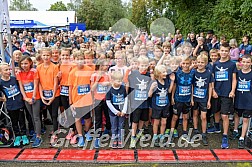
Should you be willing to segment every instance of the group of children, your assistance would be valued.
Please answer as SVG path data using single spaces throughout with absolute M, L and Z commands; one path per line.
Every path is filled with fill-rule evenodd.
M 58 137 L 55 132 L 59 129 L 58 116 L 61 112 L 71 111 L 67 118 L 71 125 L 69 133 L 66 138 L 72 144 L 77 144 L 78 148 L 86 145 L 85 141 L 92 141 L 93 137 L 89 130 L 93 127 L 98 132 L 99 136 L 95 138 L 94 148 L 100 148 L 100 137 L 104 134 L 108 134 L 111 130 L 112 138 L 112 148 L 124 148 L 122 129 L 125 129 L 125 119 L 129 118 L 131 134 L 130 148 L 135 148 L 138 140 L 142 137 L 141 130 L 151 124 L 153 125 L 153 139 L 155 146 L 160 147 L 160 141 L 164 140 L 167 133 L 174 137 L 178 137 L 178 120 L 182 114 L 182 121 L 183 130 L 182 139 L 188 142 L 193 142 L 188 137 L 188 122 L 189 114 L 192 110 L 194 133 L 198 135 L 198 120 L 199 114 L 201 119 L 202 142 L 204 146 L 208 146 L 207 133 L 220 133 L 220 118 L 223 123 L 223 134 L 221 148 L 228 148 L 229 115 L 235 113 L 235 128 L 233 133 L 237 138 L 238 131 L 239 117 L 243 117 L 243 124 L 241 136 L 238 144 L 238 148 L 244 148 L 244 139 L 248 126 L 248 120 L 252 114 L 252 103 L 251 82 L 252 78 L 251 65 L 251 55 L 243 55 L 241 70 L 237 70 L 236 64 L 230 60 L 229 52 L 231 47 L 226 43 L 221 44 L 219 52 L 213 48 L 210 52 L 211 63 L 207 53 L 203 52 L 197 57 L 191 56 L 192 51 L 187 48 L 187 44 L 181 47 L 181 53 L 171 56 L 170 44 L 164 43 L 164 49 L 155 45 L 153 59 L 148 58 L 145 46 L 141 46 L 137 55 L 119 50 L 115 51 L 114 59 L 102 54 L 96 54 L 91 50 L 75 50 L 71 53 L 69 49 L 43 48 L 38 52 L 36 66 L 35 59 L 28 56 L 20 56 L 19 52 L 14 53 L 14 59 L 19 68 L 15 71 L 16 78 L 11 75 L 11 67 L 5 63 L 0 64 L 1 79 L 0 88 L 6 98 L 6 107 L 11 118 L 14 131 L 16 136 L 14 146 L 25 145 L 31 142 L 33 147 L 38 147 L 42 144 L 41 131 L 42 119 L 40 113 L 41 107 L 46 106 L 50 114 L 53 125 L 50 141 L 51 146 L 56 146 Z M 26 136 L 24 113 L 24 108 L 28 110 L 31 117 L 35 132 L 30 140 Z M 209 112 L 214 114 L 214 126 L 209 128 L 207 125 L 210 119 Z M 106 120 L 104 133 L 102 132 L 104 116 Z M 83 129 L 82 119 L 84 119 L 84 134 Z M 5 97 L 0 99 L 5 102 Z M 162 56 L 162 49 L 165 50 Z

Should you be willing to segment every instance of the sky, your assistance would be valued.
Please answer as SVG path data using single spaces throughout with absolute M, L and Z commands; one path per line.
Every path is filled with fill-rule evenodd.
M 40 11 L 45 11 L 49 9 L 51 4 L 53 4 L 59 1 L 62 1 L 65 5 L 71 1 L 69 0 L 29 0 L 29 1 L 33 6 L 34 7 L 38 9 Z M 121 0 L 124 2 L 130 1 L 128 0 Z M 10 5 L 10 0 L 8 0 L 8 4 Z

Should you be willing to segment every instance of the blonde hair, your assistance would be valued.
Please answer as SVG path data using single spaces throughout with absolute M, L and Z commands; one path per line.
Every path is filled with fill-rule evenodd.
M 163 70 L 167 70 L 166 66 L 164 65 L 159 65 L 155 67 L 154 71 L 154 75 L 155 79 L 158 79 L 162 71 Z
M 239 46 L 238 45 L 237 41 L 235 40 L 237 39 L 231 39 L 229 43 L 230 47 L 234 46 L 235 47 Z
M 3 63 L 0 63 L 0 72 L 2 72 L 2 68 L 5 66 L 9 66 L 7 67 L 11 66 L 7 63 L 5 62 L 1 62 Z
M 111 75 L 111 79 L 115 80 L 119 80 L 122 81 L 123 79 L 123 74 L 119 71 L 113 71 Z
M 182 63 L 183 61 L 187 61 L 191 62 L 191 60 L 189 56 L 182 56 Z
M 148 64 L 149 63 L 149 59 L 147 57 L 141 56 L 137 59 L 138 61 L 138 63 L 144 63 Z
M 13 55 L 16 54 L 20 55 L 21 56 L 22 56 L 22 52 L 19 50 L 15 50 L 13 53 Z
M 43 51 L 46 51 L 50 53 L 50 55 L 52 55 L 52 51 L 51 48 L 46 47 L 42 47 L 44 48 L 41 48 L 41 52 L 40 52 L 42 55 Z
M 75 58 L 82 57 L 84 58 L 84 54 L 80 51 L 77 51 L 73 53 L 73 57 Z
M 203 54 L 201 56 L 200 54 L 197 58 L 197 60 L 201 60 L 200 59 L 204 60 L 204 61 L 207 65 L 208 61 L 208 56 Z

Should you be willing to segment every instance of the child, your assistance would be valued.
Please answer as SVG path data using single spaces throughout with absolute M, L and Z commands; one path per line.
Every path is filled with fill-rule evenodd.
M 19 68 L 20 66 L 20 70 L 21 71 L 16 74 L 20 89 L 23 96 L 24 102 L 25 100 L 25 105 L 30 115 L 31 115 L 33 124 L 35 128 L 35 132 L 33 136 L 30 141 L 32 144 L 33 142 L 32 147 L 38 147 L 40 146 L 42 142 L 41 135 L 41 128 L 40 107 L 40 96 L 38 88 L 38 84 L 39 80 L 37 72 L 33 67 L 33 63 L 31 58 L 28 56 L 23 56 L 20 61 Z
M 37 70 L 39 78 L 39 86 L 40 96 L 42 101 L 47 107 L 51 116 L 53 124 L 53 133 L 58 130 L 58 119 L 57 121 L 60 96 L 60 91 L 58 85 L 58 77 L 59 70 L 58 66 L 52 63 L 51 61 L 52 53 L 51 49 L 47 48 L 43 48 L 41 51 L 41 56 L 43 60 L 43 64 L 38 65 Z M 51 146 L 55 146 L 57 143 L 57 138 L 56 134 L 52 134 L 50 142 Z
M 23 145 L 25 145 L 29 144 L 29 141 L 26 135 L 26 130 L 25 119 L 24 110 L 22 110 L 24 106 L 22 99 L 22 97 L 16 78 L 11 76 L 11 71 L 10 66 L 6 63 L 1 63 L 0 66 L 1 77 L 0 84 L 0 89 L 4 94 L 7 100 L 6 105 L 7 110 L 12 122 L 12 126 L 16 137 L 14 142 L 14 146 L 20 146 L 21 141 Z
M 108 108 L 106 104 L 105 97 L 109 89 L 108 88 L 110 85 L 110 77 L 107 72 L 108 70 L 109 64 L 108 66 L 108 61 L 104 60 L 99 60 L 96 65 L 96 70 L 94 74 L 92 74 L 91 79 L 91 90 L 94 94 L 95 104 L 95 110 L 94 108 L 95 114 L 95 131 L 99 130 L 98 132 L 99 136 L 95 141 L 95 148 L 99 148 L 100 146 L 100 138 L 102 134 L 101 132 L 103 116 L 103 110 L 106 120 L 106 128 L 104 132 L 104 134 L 109 134 L 109 132 L 111 129 L 110 116 L 109 118 Z
M 126 61 L 125 56 L 121 51 L 117 51 L 115 54 L 115 57 L 116 65 L 110 68 L 109 69 L 109 74 L 111 75 L 113 71 L 120 71 L 123 75 L 124 76 L 125 76 L 127 69 L 128 69 L 126 65 Z
M 137 139 L 135 137 L 140 138 L 142 133 L 138 133 L 137 136 L 136 136 L 137 130 L 141 130 L 143 127 L 144 122 L 149 120 L 149 113 L 148 94 L 148 90 L 150 85 L 151 79 L 150 74 L 147 70 L 149 65 L 149 61 L 147 57 L 138 57 L 138 70 L 132 71 L 128 78 L 128 82 L 126 82 L 127 87 L 126 89 L 128 93 L 129 91 L 130 102 L 133 113 L 132 114 L 132 134 L 130 148 L 135 148 L 136 143 Z
M 249 55 L 244 55 L 241 62 L 242 64 L 242 69 L 238 71 L 237 76 L 237 85 L 235 97 L 235 108 L 237 113 L 235 115 L 235 122 L 234 133 L 233 131 L 234 136 L 232 137 L 238 137 L 238 130 L 239 118 L 243 116 L 243 122 L 241 135 L 239 139 L 238 146 L 238 148 L 243 148 L 245 147 L 244 140 L 248 127 L 248 122 L 250 119 L 252 115 L 252 96 L 251 91 L 252 81 L 251 62 L 252 64 L 251 56 Z
M 190 102 L 191 102 L 192 94 L 192 83 L 194 76 L 194 70 L 190 70 L 189 68 L 191 64 L 191 59 L 188 57 L 183 57 L 181 64 L 182 69 L 178 69 L 176 73 L 176 77 L 174 86 L 172 94 L 172 99 L 171 101 L 174 106 L 174 111 L 173 109 L 174 114 L 172 119 L 171 128 L 171 133 L 173 134 L 176 122 L 181 113 L 182 113 L 183 121 L 183 132 L 182 139 L 188 141 L 186 142 L 191 142 L 187 135 L 188 134 L 187 130 L 188 122 L 188 114 L 191 109 Z
M 164 65 L 160 65 L 155 67 L 154 76 L 157 82 L 153 82 L 148 93 L 149 97 L 152 97 L 152 117 L 154 120 L 153 131 L 153 135 L 154 133 L 153 139 L 155 142 L 154 146 L 159 147 L 159 139 L 162 139 L 166 128 L 166 124 L 167 118 L 169 115 L 169 105 L 168 92 L 171 93 L 173 86 L 175 78 L 174 74 L 168 75 L 167 74 L 167 69 Z M 161 120 L 160 134 L 159 136 L 157 135 L 158 131 L 158 127 L 160 123 L 160 118 Z
M 198 132 L 198 119 L 199 111 L 201 112 L 202 128 L 202 135 L 203 145 L 207 147 L 208 144 L 206 136 L 206 129 L 207 123 L 206 119 L 207 109 L 210 109 L 211 104 L 212 88 L 212 84 L 213 80 L 211 71 L 206 70 L 206 66 L 208 62 L 208 57 L 205 55 L 199 55 L 197 58 L 197 65 L 198 67 L 196 71 L 195 69 L 195 77 L 193 83 L 193 99 L 192 103 L 193 107 L 193 115 L 194 133 L 197 134 Z
M 19 61 L 22 56 L 22 52 L 19 50 L 15 50 L 13 53 L 14 62 L 14 66 L 17 67 L 18 67 Z
M 95 64 L 93 63 L 94 57 L 94 53 L 91 51 L 85 51 L 84 54 L 85 60 L 85 64 L 93 70 L 91 71 L 95 71 Z
M 229 55 L 230 49 L 229 44 L 225 43 L 223 43 L 220 47 L 220 60 L 213 64 L 213 70 L 212 72 L 214 76 L 215 81 L 214 83 L 213 96 L 215 103 L 213 107 L 213 110 L 215 118 L 215 126 L 207 130 L 208 133 L 219 133 L 221 132 L 219 123 L 221 115 L 223 122 L 223 131 L 222 143 L 221 148 L 229 148 L 228 140 L 228 136 L 229 120 L 228 116 L 234 111 L 233 108 L 233 99 L 235 95 L 236 83 L 237 85 L 236 74 L 237 70 L 236 68 L 236 64 L 230 60 L 230 56 Z
M 52 53 L 51 62 L 54 64 L 58 65 L 60 62 L 60 56 L 59 58 L 60 54 L 60 50 L 54 47 L 51 49 Z
M 82 131 L 82 126 L 81 119 L 82 117 L 85 121 L 85 136 L 87 141 L 91 141 L 92 139 L 91 134 L 90 136 L 89 130 L 91 126 L 91 107 L 93 103 L 93 101 L 90 88 L 90 78 L 92 73 L 92 69 L 86 65 L 84 65 L 85 61 L 84 56 L 80 51 L 78 51 L 74 53 L 75 61 L 77 63 L 77 67 L 71 70 L 71 71 L 68 78 L 69 92 L 69 104 L 71 105 L 71 109 L 73 114 L 75 118 L 75 125 L 77 130 L 78 136 L 78 142 L 77 146 L 79 147 L 83 147 L 85 146 L 85 142 Z
M 67 136 L 66 137 L 67 140 L 70 140 L 70 144 L 74 144 L 76 143 L 76 139 L 74 136 L 74 130 L 76 129 L 74 124 L 74 119 L 72 115 L 72 111 L 70 110 L 69 109 L 70 105 L 69 104 L 69 87 L 68 82 L 69 74 L 74 67 L 74 64 L 70 62 L 70 53 L 69 49 L 63 48 L 62 48 L 60 52 L 61 53 L 60 58 L 61 56 L 60 72 L 58 76 L 59 77 L 60 85 L 60 101 L 65 111 L 65 114 L 67 118 L 68 125 L 70 125 L 70 130 Z
M 112 135 L 113 145 L 112 143 L 112 148 L 123 148 L 123 143 L 122 143 L 124 136 L 123 137 L 122 132 L 124 125 L 125 116 L 127 109 L 128 98 L 127 96 L 125 87 L 122 85 L 122 81 L 123 77 L 122 73 L 118 71 L 114 71 L 116 72 L 112 72 L 111 80 L 112 82 L 112 86 L 109 91 L 106 95 L 106 103 L 109 109 L 109 114 L 111 123 Z

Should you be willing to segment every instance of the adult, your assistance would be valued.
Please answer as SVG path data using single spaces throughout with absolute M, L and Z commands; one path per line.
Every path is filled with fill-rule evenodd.
M 242 41 L 242 45 L 241 43 L 239 47 L 240 53 L 240 57 L 241 57 L 246 54 L 247 54 L 251 55 L 252 53 L 252 45 L 249 44 L 249 41 L 250 39 L 248 35 L 244 35 Z
M 40 48 L 46 47 L 45 46 L 45 44 L 42 40 L 42 36 L 37 36 L 37 40 L 38 41 L 34 42 L 34 47 L 37 52 Z
M 195 35 L 192 31 L 189 35 L 189 37 L 188 41 L 192 46 L 194 48 L 198 45 L 197 41 L 195 37 Z
M 236 39 L 231 39 L 229 43 L 230 47 L 231 47 L 230 52 L 230 59 L 235 62 L 237 62 L 239 58 L 239 53 L 240 53 Z

